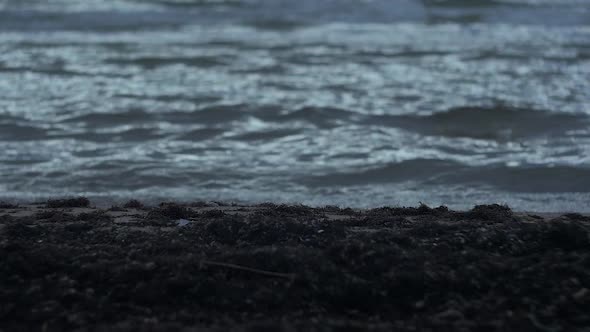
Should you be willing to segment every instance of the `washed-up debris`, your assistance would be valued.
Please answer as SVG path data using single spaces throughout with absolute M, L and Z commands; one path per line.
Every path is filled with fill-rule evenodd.
M 274 331 L 577 331 L 590 327 L 588 305 L 590 301 L 590 222 L 582 215 L 570 215 L 549 220 L 540 215 L 537 219 L 513 213 L 508 207 L 496 205 L 480 206 L 466 213 L 440 208 L 383 208 L 363 211 L 268 204 L 237 209 L 230 206 L 204 207 L 166 203 L 129 212 L 136 216 L 126 222 L 116 222 L 126 211 L 50 208 L 41 207 L 24 216 L 9 210 L 0 217 L 0 325 L 1 331 L 36 330 L 58 331 L 67 330 L 220 330 L 253 331 L 262 328 Z

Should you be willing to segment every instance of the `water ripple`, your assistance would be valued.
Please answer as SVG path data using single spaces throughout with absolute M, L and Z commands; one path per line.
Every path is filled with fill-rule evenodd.
M 215 199 L 274 200 L 371 205 L 403 203 L 414 204 L 419 200 L 461 207 L 475 202 L 502 199 L 517 203 L 521 209 L 563 209 L 588 200 L 590 152 L 590 38 L 588 1 L 442 1 L 292 1 L 247 0 L 239 1 L 0 1 L 0 191 L 20 197 L 78 193 L 100 196 L 164 196 Z

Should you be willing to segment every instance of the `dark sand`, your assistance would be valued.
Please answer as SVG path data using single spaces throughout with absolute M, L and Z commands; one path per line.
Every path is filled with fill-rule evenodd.
M 92 208 L 86 199 L 17 206 L 0 204 L 0 331 L 40 330 L 157 331 L 229 330 L 248 331 L 590 331 L 590 218 L 579 214 L 553 215 L 516 214 L 499 205 L 479 206 L 468 212 L 449 211 L 445 208 L 387 208 L 359 211 L 334 207 L 316 208 L 267 204 L 258 206 L 229 206 L 201 203 L 190 205 L 163 204 L 159 207 L 145 208 L 136 202 L 106 210 Z

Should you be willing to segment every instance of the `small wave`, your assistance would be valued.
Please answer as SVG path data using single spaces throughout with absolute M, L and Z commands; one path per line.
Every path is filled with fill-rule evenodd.
M 480 62 L 481 61 L 502 61 L 500 60 L 515 61 L 523 60 L 530 61 L 539 58 L 540 54 L 533 54 L 529 52 L 520 52 L 520 53 L 501 50 L 482 50 L 476 54 L 463 56 L 463 60 L 468 61 Z M 551 61 L 557 61 L 567 63 L 577 63 L 585 61 L 590 57 L 590 53 L 580 48 L 575 53 L 569 54 L 562 52 L 562 54 L 540 55 L 543 59 Z
M 169 94 L 152 94 L 154 93 L 146 94 L 120 93 L 113 96 L 117 98 L 122 98 L 138 100 L 142 101 L 147 100 L 153 100 L 163 102 L 187 102 L 195 104 L 209 104 L 221 101 L 222 97 L 210 96 L 190 96 Z
M 87 158 L 91 160 L 95 158 L 109 156 L 112 152 L 112 150 L 108 148 L 104 148 L 100 149 L 93 146 L 93 147 L 89 149 L 85 149 L 74 151 L 72 151 L 72 155 L 79 158 Z
M 445 7 L 493 7 L 498 5 L 503 2 L 496 0 L 421 0 L 426 6 Z
M 94 113 L 86 114 L 69 118 L 62 121 L 64 123 L 83 123 L 88 127 L 108 127 L 126 124 L 136 124 L 157 121 L 156 114 L 146 112 L 139 109 L 130 109 L 121 112 L 105 113 Z
M 245 0 L 157 0 L 152 2 L 167 6 L 178 7 L 183 7 L 206 6 L 221 6 L 219 5 L 228 6 L 240 6 L 245 5 Z
M 460 7 L 464 8 L 475 7 L 495 7 L 503 5 L 510 6 L 567 6 L 586 5 L 588 0 L 421 0 L 426 6 L 443 7 Z
M 344 186 L 361 185 L 377 183 L 391 183 L 413 181 L 425 182 L 434 180 L 442 174 L 455 171 L 462 166 L 457 162 L 433 159 L 414 159 L 390 164 L 380 167 L 355 171 L 343 172 L 309 176 L 302 179 L 303 183 L 311 187 L 338 186 Z
M 113 142 L 141 142 L 163 138 L 165 136 L 158 132 L 157 128 L 132 128 L 124 131 L 108 133 L 88 131 L 82 133 L 68 134 L 53 137 L 58 138 L 66 139 L 70 138 L 82 141 L 87 141 L 100 143 Z
M 37 164 L 49 161 L 51 159 L 44 159 L 37 157 L 33 157 L 33 158 L 5 159 L 0 159 L 0 164 L 4 165 L 5 166 L 21 166 Z
M 236 140 L 241 141 L 265 141 L 278 139 L 289 136 L 299 134 L 303 131 L 295 129 L 290 129 L 284 128 L 286 129 L 279 129 L 249 132 L 228 137 L 228 139 Z
M 166 66 L 180 64 L 188 67 L 209 68 L 217 66 L 223 66 L 227 65 L 227 61 L 224 61 L 223 56 L 201 56 L 179 57 L 166 57 L 141 57 L 129 59 L 117 58 L 112 58 L 104 60 L 104 63 L 118 65 L 132 65 L 141 67 L 145 69 L 154 69 L 162 66 Z
M 0 65 L 0 73 L 20 73 L 27 72 L 41 74 L 51 76 L 57 76 L 90 77 L 127 77 L 129 76 L 115 75 L 102 75 L 86 73 L 57 68 L 45 68 L 23 67 L 8 67 Z
M 94 164 L 90 173 L 93 176 L 83 176 L 68 174 L 64 174 L 62 181 L 68 184 L 67 187 L 74 188 L 92 188 L 96 190 L 114 190 L 112 179 L 117 179 L 116 189 L 151 191 L 158 193 L 164 188 L 177 188 L 188 184 L 197 185 L 201 188 L 216 185 L 221 185 L 233 181 L 242 179 L 242 175 L 232 173 L 219 169 L 215 172 L 195 171 L 187 169 L 178 168 L 172 169 L 164 169 L 161 164 L 156 163 L 148 164 L 122 160 L 120 161 L 104 161 Z M 39 179 L 42 183 L 45 179 Z M 121 164 L 121 168 L 116 166 Z
M 252 27 L 259 30 L 282 31 L 291 31 L 301 27 L 307 26 L 304 22 L 284 19 L 256 19 L 258 20 L 249 21 L 244 23 L 245 27 L 246 26 Z
M 515 139 L 562 135 L 571 130 L 587 128 L 590 124 L 590 119 L 588 115 L 550 112 L 521 108 L 499 107 L 488 108 L 478 107 L 458 107 L 446 111 L 425 116 L 417 115 L 389 116 L 378 116 L 369 118 L 366 122 L 370 124 L 393 126 L 427 135 L 454 137 L 463 137 L 504 141 Z
M 267 114 L 261 116 L 264 120 L 273 121 L 284 123 L 289 123 L 295 121 L 302 121 L 310 123 L 320 128 L 332 128 L 337 126 L 341 123 L 351 122 L 357 114 L 348 110 L 332 107 L 304 107 L 291 112 L 280 114 L 278 112 L 272 113 L 268 112 Z
M 331 159 L 335 159 L 336 160 L 340 159 L 349 160 L 366 160 L 371 155 L 368 153 L 342 153 L 330 156 Z
M 12 124 L 4 123 L 0 123 L 0 141 L 16 141 L 14 142 L 23 141 L 40 140 L 48 138 L 48 130 L 34 126 L 14 123 Z
M 148 112 L 141 109 L 133 108 L 117 112 L 94 113 L 79 115 L 62 120 L 62 123 L 82 123 L 87 127 L 91 128 L 104 127 L 113 127 L 123 125 L 134 125 L 161 122 L 165 122 L 179 124 L 200 124 L 207 125 L 231 122 L 248 116 L 248 107 L 241 105 L 218 105 L 216 106 L 208 106 L 192 112 L 173 111 L 161 112 Z
M 288 73 L 289 68 L 283 64 L 277 64 L 273 65 L 266 65 L 258 67 L 250 68 L 243 68 L 231 70 L 231 72 L 241 74 L 252 74 L 275 75 L 284 75 Z M 266 83 L 264 85 L 273 86 L 273 84 Z M 278 86 L 275 83 L 274 86 Z
M 53 9 L 45 10 L 8 10 L 0 11 L 0 30 L 5 31 L 83 31 L 106 32 L 126 31 L 140 30 L 146 27 L 155 28 L 168 28 L 181 26 L 190 21 L 190 16 L 178 10 L 173 12 L 149 11 L 128 12 L 111 10 L 83 11 L 74 12 L 60 11 Z
M 333 107 L 305 107 L 284 114 L 278 111 L 270 112 L 259 112 L 254 115 L 266 121 L 285 123 L 296 121 L 306 122 L 314 125 L 321 129 L 329 129 L 345 124 L 355 124 L 390 127 L 394 127 L 432 136 L 461 137 L 502 141 L 566 135 L 570 131 L 590 128 L 590 116 L 580 113 L 562 113 L 523 108 L 505 107 L 459 107 L 428 115 L 368 115 Z
M 586 193 L 590 192 L 590 168 L 578 167 L 566 165 L 553 166 L 539 165 L 527 165 L 519 167 L 510 167 L 502 164 L 479 167 L 474 167 L 464 168 L 457 172 L 446 174 L 437 180 L 436 183 L 455 184 L 460 183 L 464 185 L 484 185 L 493 187 L 510 192 L 533 193 L 538 193 L 549 192 L 556 193 L 577 192 Z
M 431 56 L 445 56 L 453 53 L 449 51 L 429 50 L 408 50 L 396 52 L 390 52 L 381 50 L 377 50 L 371 51 L 364 50 L 356 53 L 359 56 L 373 58 L 415 58 Z
M 193 112 L 170 112 L 160 113 L 160 120 L 175 123 L 190 124 L 192 123 L 209 125 L 214 124 L 226 123 L 242 119 L 248 116 L 249 107 L 244 105 L 218 105 L 214 106 L 209 106 Z
M 180 141 L 189 141 L 193 142 L 198 141 L 202 141 L 213 138 L 224 133 L 226 131 L 222 129 L 212 128 L 207 128 L 203 129 L 197 129 L 183 134 L 175 138 Z
M 590 168 L 578 167 L 566 165 L 553 166 L 537 165 L 526 165 L 519 167 L 510 167 L 503 164 L 480 166 L 469 166 L 454 161 L 433 159 L 414 159 L 385 165 L 380 167 L 354 171 L 308 176 L 301 179 L 302 183 L 310 187 L 331 187 L 413 182 L 424 185 L 444 185 L 472 187 L 477 186 L 491 187 L 508 192 L 531 193 L 558 193 L 575 192 L 586 193 L 590 192 Z

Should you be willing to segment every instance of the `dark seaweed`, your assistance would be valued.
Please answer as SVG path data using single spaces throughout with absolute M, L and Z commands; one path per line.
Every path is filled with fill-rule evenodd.
M 89 199 L 85 197 L 79 197 L 77 198 L 76 198 L 48 200 L 46 204 L 48 208 L 62 208 L 89 207 L 90 203 Z
M 135 199 L 132 199 L 128 201 L 122 206 L 125 208 L 131 208 L 140 209 L 144 207 L 144 205 L 139 201 Z
M 199 213 L 183 205 L 167 203 L 150 210 L 147 219 L 133 227 L 114 223 L 101 211 L 76 215 L 50 210 L 28 218 L 5 218 L 0 227 L 0 330 L 163 331 L 193 330 L 286 331 L 574 331 L 590 327 L 590 223 L 582 216 L 567 216 L 550 221 L 524 222 L 508 208 L 497 205 L 479 206 L 468 212 L 455 212 L 442 208 L 384 208 L 347 214 L 333 207 L 316 209 L 300 206 L 266 205 L 249 214 L 234 214 L 220 209 Z M 181 227 L 171 222 L 165 227 L 149 220 L 173 220 L 191 217 L 191 224 Z M 329 220 L 327 213 L 346 215 L 342 220 Z

